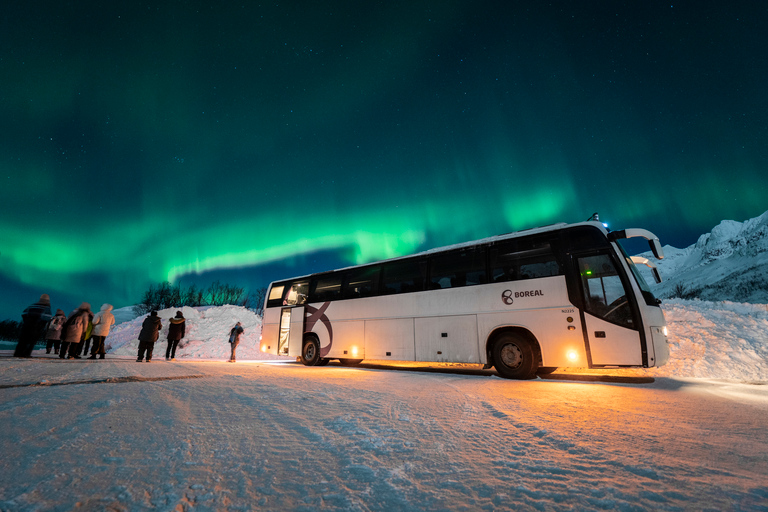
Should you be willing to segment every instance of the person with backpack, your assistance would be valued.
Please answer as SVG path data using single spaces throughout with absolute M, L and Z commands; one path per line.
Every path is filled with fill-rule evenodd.
M 142 362 L 146 351 L 146 363 L 151 361 L 155 341 L 156 342 L 159 336 L 159 332 L 162 327 L 161 319 L 157 316 L 157 311 L 153 310 L 149 316 L 143 321 L 142 328 L 138 336 L 139 344 L 137 362 Z
M 185 320 L 182 311 L 177 311 L 175 317 L 170 319 L 170 323 L 168 331 L 167 341 L 168 343 L 166 353 L 166 361 L 175 361 L 175 353 L 177 346 L 182 338 L 185 336 Z
M 235 326 L 231 329 L 230 334 L 229 341 L 231 345 L 231 356 L 229 362 L 236 362 L 235 355 L 236 349 L 241 340 L 241 337 L 244 332 L 244 328 L 242 327 L 241 322 L 237 322 Z
M 54 354 L 59 354 L 62 330 L 63 326 L 67 319 L 66 315 L 62 309 L 57 309 L 56 314 L 47 325 L 45 337 L 46 343 L 46 353 L 50 354 L 52 349 L 54 349 Z
M 91 308 L 89 303 L 83 302 L 77 309 L 71 313 L 62 330 L 62 346 L 59 355 L 60 358 L 77 359 L 81 358 L 79 354 L 81 347 L 81 343 L 90 322 Z
M 50 298 L 48 294 L 42 294 L 37 302 L 27 307 L 22 314 L 22 321 L 21 330 L 17 346 L 14 353 L 14 357 L 30 357 L 36 343 L 41 338 L 44 325 L 52 318 L 50 304 Z
M 91 336 L 93 343 L 89 359 L 96 359 L 97 353 L 100 359 L 105 359 L 105 338 L 108 336 L 110 328 L 115 322 L 115 316 L 111 313 L 113 306 L 105 303 L 94 317 L 92 323 L 93 327 Z

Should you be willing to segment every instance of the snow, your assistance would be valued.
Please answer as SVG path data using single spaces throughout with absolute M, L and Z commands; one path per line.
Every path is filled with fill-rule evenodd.
M 37 350 L 33 359 L 15 359 L 5 350 L 0 358 L 0 429 L 3 433 L 0 488 L 0 511 L 74 510 L 483 510 L 768 510 L 768 433 L 764 427 L 768 406 L 768 306 L 743 303 L 671 300 L 663 303 L 670 331 L 671 361 L 660 369 L 596 370 L 577 369 L 555 373 L 566 380 L 509 381 L 483 370 L 464 372 L 466 365 L 430 365 L 432 371 L 398 371 L 396 367 L 305 367 L 290 360 L 268 359 L 257 351 L 261 318 L 243 307 L 181 308 L 188 322 L 186 343 L 177 353 L 177 362 L 164 362 L 162 334 L 152 364 L 134 362 L 142 316 L 116 325 L 106 341 L 111 347 L 105 361 L 62 360 Z M 227 333 L 237 320 L 245 326 L 245 338 L 238 351 L 238 363 L 228 363 Z M 653 376 L 655 380 L 604 382 L 588 378 L 606 373 L 615 376 Z M 159 311 L 164 327 L 177 309 Z

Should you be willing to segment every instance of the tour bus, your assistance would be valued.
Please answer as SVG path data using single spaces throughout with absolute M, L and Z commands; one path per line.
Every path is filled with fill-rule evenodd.
M 307 366 L 320 366 L 337 359 L 344 365 L 357 365 L 363 360 L 475 363 L 495 368 L 501 377 L 525 379 L 555 371 L 559 367 L 651 367 L 664 365 L 669 359 L 666 322 L 659 304 L 635 264 L 649 265 L 657 282 L 661 280 L 654 264 L 646 258 L 629 257 L 618 241 L 625 238 L 645 237 L 655 258 L 664 258 L 658 238 L 646 229 L 608 230 L 601 222 L 592 220 L 580 223 L 551 225 L 436 249 L 413 255 L 274 282 L 270 285 L 264 310 L 261 350 L 267 353 L 295 357 Z

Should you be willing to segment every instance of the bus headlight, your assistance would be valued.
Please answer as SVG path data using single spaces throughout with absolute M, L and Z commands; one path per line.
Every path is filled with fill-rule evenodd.
M 662 330 L 665 337 L 669 336 L 668 335 L 668 329 L 666 325 L 665 325 Z

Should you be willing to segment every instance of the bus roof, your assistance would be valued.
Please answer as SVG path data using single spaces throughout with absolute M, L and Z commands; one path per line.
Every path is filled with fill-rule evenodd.
M 270 285 L 281 282 L 307 278 L 332 272 L 341 271 L 414 257 L 424 256 L 441 252 L 471 247 L 519 237 L 528 236 L 555 231 L 580 226 L 590 226 L 599 228 L 606 235 L 608 232 L 604 225 L 598 221 L 586 221 L 572 224 L 564 223 L 559 223 L 512 232 L 476 240 L 445 246 L 437 247 L 416 253 L 383 260 L 372 261 L 367 263 L 338 268 L 290 278 L 273 281 Z

